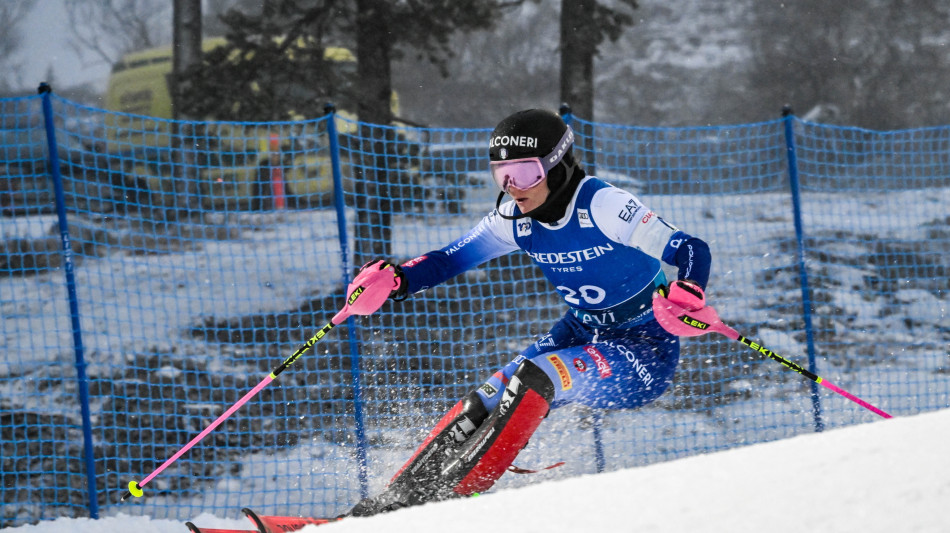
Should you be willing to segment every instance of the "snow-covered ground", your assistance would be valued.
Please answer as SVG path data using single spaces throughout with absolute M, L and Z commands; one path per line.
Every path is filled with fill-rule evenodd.
M 831 532 L 892 533 L 945 532 L 950 530 L 950 518 L 945 507 L 950 499 L 950 455 L 945 452 L 950 436 L 950 409 L 901 418 L 896 418 L 643 467 L 561 480 L 501 491 L 475 498 L 438 503 L 369 518 L 352 519 L 323 526 L 307 526 L 305 533 L 358 532 L 415 533 L 420 531 L 483 532 L 497 529 L 545 533 L 590 531 L 669 532 Z M 188 530 L 181 522 L 120 515 L 95 521 L 88 519 L 64 519 L 7 529 L 4 533 L 95 533 L 111 531 L 134 531 L 138 533 L 182 533 Z M 199 526 L 250 529 L 250 522 L 202 515 L 191 520 Z
M 568 408 L 557 410 L 519 457 L 520 466 L 537 467 L 569 458 L 568 466 L 537 476 L 504 476 L 493 496 L 408 511 L 384 519 L 439 513 L 415 522 L 491 527 L 480 521 L 519 515 L 521 509 L 539 508 L 530 519 L 516 517 L 518 529 L 552 530 L 540 518 L 557 515 L 546 508 L 556 505 L 591 520 L 602 516 L 615 525 L 603 528 L 648 531 L 655 514 L 686 521 L 693 513 L 724 518 L 700 523 L 710 530 L 848 530 L 832 519 L 859 518 L 880 527 L 884 520 L 868 513 L 895 513 L 912 519 L 935 515 L 936 502 L 928 512 L 899 512 L 902 494 L 940 498 L 939 473 L 949 471 L 914 447 L 944 439 L 913 436 L 910 429 L 852 440 L 879 448 L 856 452 L 860 447 L 841 435 L 902 427 L 915 419 L 934 432 L 949 420 L 908 415 L 950 407 L 946 298 L 940 287 L 950 189 L 804 195 L 807 206 L 834 202 L 835 210 L 805 210 L 805 228 L 835 253 L 816 268 L 828 334 L 817 362 L 818 374 L 900 418 L 883 424 L 873 414 L 823 390 L 823 419 L 828 432 L 754 447 L 767 457 L 761 463 L 747 449 L 678 460 L 687 455 L 788 438 L 812 428 L 810 398 L 802 379 L 769 360 L 733 367 L 720 390 L 705 391 L 702 373 L 712 367 L 717 348 L 707 357 L 684 356 L 679 372 L 696 390 L 671 391 L 651 407 L 605 415 L 602 428 L 608 470 L 639 468 L 592 477 L 591 429 L 582 427 Z M 126 368 L 128 355 L 157 354 L 186 357 L 215 371 L 239 358 L 222 357 L 219 347 L 187 332 L 206 318 L 277 312 L 320 294 L 339 279 L 336 226 L 330 211 L 235 214 L 228 224 L 238 234 L 228 239 L 205 239 L 180 253 L 114 253 L 104 258 L 87 257 L 76 271 L 90 376 Z M 792 221 L 784 193 L 648 196 L 650 207 L 686 228 L 695 228 L 715 249 L 715 269 L 709 292 L 724 321 L 800 363 L 808 349 L 800 332 L 787 324 L 800 309 L 797 271 L 790 251 Z M 216 485 L 189 499 L 142 498 L 138 506 L 105 506 L 101 514 L 110 516 L 89 524 L 82 520 L 43 522 L 30 531 L 113 531 L 132 527 L 142 532 L 184 531 L 182 522 L 148 518 L 176 516 L 202 525 L 248 528 L 237 510 L 243 505 L 277 513 L 280 506 L 334 510 L 350 505 L 358 491 L 351 448 L 319 438 L 242 457 L 239 474 L 216 476 Z M 24 408 L 76 418 L 72 390 L 47 389 L 31 394 L 37 383 L 59 383 L 74 357 L 61 272 L 0 280 L 0 392 L 5 398 L 23 398 Z M 460 216 L 396 217 L 393 256 L 407 259 L 440 245 L 471 227 L 494 203 L 494 191 L 485 187 Z M 379 444 L 370 449 L 370 492 L 375 492 L 411 452 L 419 438 L 401 426 L 378 432 Z M 4 219 L 0 232 L 5 239 L 55 235 L 50 217 Z M 881 243 L 900 242 L 916 254 L 905 261 L 931 258 L 935 266 L 921 274 L 889 269 L 868 259 L 898 261 L 902 248 L 881 248 Z M 861 476 L 894 475 L 895 471 L 907 477 L 859 478 L 856 472 L 835 473 L 838 464 L 854 468 Z M 149 467 L 118 473 L 123 483 L 149 473 Z M 706 396 L 730 395 L 729 401 L 690 405 Z M 670 531 L 703 531 L 686 523 L 672 523 Z M 135 238 L 133 230 L 115 231 L 119 240 Z M 767 502 L 744 502 L 745 490 Z M 220 515 L 188 516 L 188 508 Z M 201 450 L 198 446 L 178 464 L 188 463 Z M 876 423 L 851 429 L 839 427 L 874 420 Z M 152 487 L 175 479 L 168 471 Z M 715 473 L 706 487 L 698 476 Z M 618 507 L 626 516 L 611 515 L 607 509 Z M 25 517 L 33 501 L 22 500 Z M 644 465 L 667 460 L 680 461 L 648 467 Z

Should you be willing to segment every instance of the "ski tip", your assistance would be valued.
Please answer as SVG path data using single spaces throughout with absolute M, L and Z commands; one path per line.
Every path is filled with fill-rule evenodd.
M 255 525 L 261 533 L 266 533 L 265 526 L 255 512 L 249 508 L 246 507 L 241 509 L 241 510 Z
M 259 533 L 258 531 L 242 530 L 223 529 L 207 528 L 200 528 L 191 522 L 184 523 L 191 533 Z
M 322 525 L 339 520 L 341 518 L 322 518 L 290 516 L 272 516 L 259 514 L 248 508 L 243 508 L 242 511 L 255 525 L 261 533 L 284 532 L 295 531 L 309 525 Z

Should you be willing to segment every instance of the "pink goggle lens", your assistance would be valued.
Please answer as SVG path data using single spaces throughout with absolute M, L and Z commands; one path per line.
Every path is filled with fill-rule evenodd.
M 510 186 L 523 190 L 534 187 L 541 183 L 547 175 L 539 158 L 533 157 L 506 161 L 496 161 L 490 162 L 490 171 L 495 182 L 501 190 L 507 191 Z

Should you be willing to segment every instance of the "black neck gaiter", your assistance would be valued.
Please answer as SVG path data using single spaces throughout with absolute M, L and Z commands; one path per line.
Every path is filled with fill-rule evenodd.
M 574 166 L 571 170 L 566 169 L 566 175 L 561 187 L 558 187 L 557 191 L 552 191 L 546 201 L 540 206 L 526 214 L 531 218 L 540 222 L 551 224 L 555 223 L 565 216 L 566 210 L 572 199 L 580 182 L 586 175 L 583 169 L 579 166 Z

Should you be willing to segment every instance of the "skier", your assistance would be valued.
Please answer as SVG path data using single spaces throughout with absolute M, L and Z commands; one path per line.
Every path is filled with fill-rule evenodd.
M 396 266 L 379 259 L 363 266 L 359 276 L 366 291 L 385 291 L 394 300 L 428 289 L 486 261 L 520 249 L 528 254 L 567 303 L 567 312 L 553 327 L 446 413 L 380 495 L 360 501 L 347 515 L 363 516 L 488 490 L 506 470 L 551 409 L 576 401 L 595 408 L 628 409 L 651 403 L 669 387 L 679 358 L 679 338 L 663 329 L 654 318 L 653 307 L 669 302 L 694 311 L 702 308 L 712 260 L 707 243 L 674 227 L 645 206 L 637 197 L 585 173 L 573 155 L 574 134 L 558 114 L 545 110 L 533 109 L 514 113 L 500 122 L 491 134 L 489 148 L 491 177 L 501 190 L 495 209 L 467 234 L 447 246 Z M 678 268 L 677 280 L 668 286 L 661 262 Z M 501 203 L 506 192 L 512 199 Z

